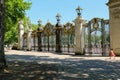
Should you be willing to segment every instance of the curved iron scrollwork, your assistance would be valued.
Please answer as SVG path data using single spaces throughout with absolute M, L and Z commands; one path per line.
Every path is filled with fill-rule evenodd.
M 105 34 L 106 30 L 106 25 L 110 24 L 109 23 L 109 20 L 105 20 L 100 18 L 94 18 L 87 23 L 88 27 L 87 25 L 88 33 L 88 38 L 87 36 L 88 40 L 88 43 L 86 44 L 87 48 L 86 46 L 87 50 L 86 52 L 91 53 L 89 54 L 95 53 L 99 54 L 100 52 L 102 55 L 106 55 L 106 45 L 107 47 L 106 40 L 106 32 Z
M 54 45 L 55 41 L 54 37 L 55 39 L 54 32 L 54 25 L 52 25 L 49 21 L 45 26 L 43 30 L 43 41 L 42 39 L 43 43 L 44 48 L 43 46 L 44 50 L 49 50 L 47 51 L 52 50 L 53 50 L 53 48 L 55 47 L 55 43 Z
M 62 29 L 62 51 L 65 52 L 73 52 L 74 51 L 73 46 L 74 48 L 74 27 L 72 23 L 69 22 L 65 24 Z

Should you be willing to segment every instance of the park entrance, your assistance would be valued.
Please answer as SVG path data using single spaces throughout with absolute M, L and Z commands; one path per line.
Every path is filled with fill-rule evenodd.
M 85 53 L 88 54 L 86 53 L 91 54 L 99 54 L 103 56 L 108 55 L 110 46 L 110 41 L 109 37 L 110 39 L 109 34 L 109 20 L 105 20 L 100 18 L 94 18 L 87 23 L 87 28 L 85 30 L 85 34 L 86 32 L 85 37 Z
M 28 33 L 24 33 L 23 38 L 23 44 L 22 49 L 25 50 L 41 51 L 46 51 L 62 53 L 73 53 L 74 51 L 74 28 L 75 28 L 73 24 L 69 22 L 65 24 L 62 26 L 63 25 L 56 23 L 58 24 L 54 25 L 49 22 L 47 22 L 45 26 L 43 28 L 39 26 L 37 30 L 34 30 L 32 31 L 30 36 L 31 40 L 28 42 Z M 27 48 L 27 44 L 28 45 L 27 43 L 31 44 L 30 45 L 30 49 Z
M 102 18 L 94 18 L 87 22 L 83 19 L 82 20 L 81 11 L 80 13 L 81 9 L 78 5 L 78 8 L 76 9 L 78 13 L 77 12 L 77 17 L 74 21 L 73 20 L 74 24 L 69 22 L 63 25 L 61 25 L 60 21 L 61 15 L 59 14 L 56 15 L 57 23 L 54 25 L 49 22 L 48 21 L 44 27 L 41 27 L 40 21 L 38 21 L 38 26 L 37 30 L 32 30 L 31 27 L 30 23 L 27 24 L 29 24 L 29 28 L 28 29 L 26 33 L 25 31 L 21 38 L 21 40 L 20 40 L 23 45 L 22 44 L 21 49 L 28 50 L 46 51 L 51 51 L 59 53 L 75 53 L 76 55 L 93 54 L 99 54 L 103 56 L 108 55 L 110 46 L 109 27 L 109 20 L 105 20 Z M 19 31 L 20 37 L 23 32 L 21 28 L 20 29 Z M 19 23 L 19 27 L 21 27 L 23 25 L 20 21 Z M 23 38 L 23 43 L 22 41 Z
M 47 22 L 47 24 L 42 29 L 39 25 L 38 29 L 31 32 L 31 39 L 29 43 L 27 39 L 28 37 L 28 33 L 24 33 L 23 38 L 23 49 L 26 50 L 27 50 L 27 43 L 31 44 L 30 50 L 43 51 L 49 51 L 63 53 L 75 53 L 75 27 L 76 29 L 75 25 L 69 22 L 65 24 L 62 27 L 62 25 L 58 23 L 55 25 L 54 25 L 49 22 Z M 93 18 L 92 20 L 88 21 L 88 22 L 83 24 L 82 35 L 79 41 L 83 38 L 85 38 L 82 41 L 84 40 L 84 42 L 82 42 L 83 47 L 85 55 L 86 54 L 98 54 L 104 56 L 108 55 L 110 46 L 109 28 L 109 20 L 105 20 L 101 18 Z

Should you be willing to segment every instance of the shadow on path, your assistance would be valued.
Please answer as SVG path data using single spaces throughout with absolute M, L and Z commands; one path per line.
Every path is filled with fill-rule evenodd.
M 113 62 L 109 60 L 98 60 L 100 59 L 94 60 L 87 60 L 81 57 L 82 58 L 70 58 L 62 59 L 52 58 L 48 56 L 38 56 L 20 55 L 6 55 L 6 56 L 8 63 L 8 68 L 9 66 L 10 73 L 6 74 L 4 73 L 3 75 L 1 72 L 0 76 L 0 80 L 116 80 L 120 79 L 120 61 L 115 61 Z

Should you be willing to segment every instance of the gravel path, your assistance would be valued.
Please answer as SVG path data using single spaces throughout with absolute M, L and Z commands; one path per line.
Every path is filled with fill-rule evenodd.
M 109 57 L 100 57 L 82 56 L 76 56 L 72 54 L 68 55 L 69 54 L 65 54 L 59 53 L 60 54 L 55 53 L 45 52 L 38 52 L 20 51 L 10 50 L 5 52 L 8 65 L 10 73 L 8 74 L 2 74 L 0 75 L 1 79 L 0 80 L 120 80 L 120 57 L 116 57 L 115 59 L 109 59 Z

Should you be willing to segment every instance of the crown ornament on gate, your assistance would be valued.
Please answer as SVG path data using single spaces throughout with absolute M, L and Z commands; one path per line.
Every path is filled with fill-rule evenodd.
M 98 19 L 99 18 L 94 18 L 93 20 L 94 24 L 93 22 L 93 28 L 96 30 L 99 28 Z

